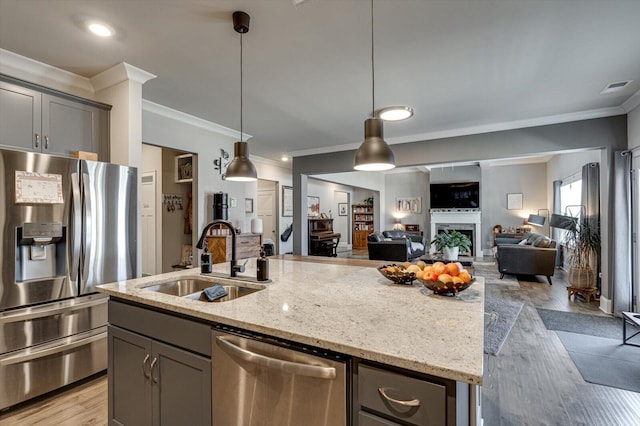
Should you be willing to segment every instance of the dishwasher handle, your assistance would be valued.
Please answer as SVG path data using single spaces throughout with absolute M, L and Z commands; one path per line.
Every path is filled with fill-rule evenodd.
M 230 355 L 241 359 L 247 362 L 259 365 L 271 369 L 287 373 L 315 378 L 326 379 L 336 379 L 336 370 L 332 367 L 325 367 L 293 362 L 269 357 L 246 350 L 230 342 L 227 337 L 219 336 L 216 341 L 220 348 Z

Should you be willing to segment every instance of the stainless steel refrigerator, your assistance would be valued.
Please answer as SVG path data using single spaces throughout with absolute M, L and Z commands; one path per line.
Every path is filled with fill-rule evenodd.
M 111 164 L 50 155 L 0 149 L 0 332 L 0 410 L 104 370 L 107 366 L 107 298 L 95 291 L 95 285 L 137 277 L 136 253 L 137 237 L 137 169 Z

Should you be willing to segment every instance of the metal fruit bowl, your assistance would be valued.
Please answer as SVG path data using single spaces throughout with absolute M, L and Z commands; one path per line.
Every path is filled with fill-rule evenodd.
M 465 290 L 475 282 L 475 278 L 472 278 L 470 282 L 464 283 L 444 283 L 437 280 L 435 281 L 419 279 L 420 282 L 427 288 L 431 290 L 436 294 L 444 295 L 448 295 L 452 296 L 460 292 Z
M 406 268 L 401 264 L 391 264 L 387 265 L 382 265 L 376 268 L 383 276 L 392 281 L 398 284 L 411 284 L 416 278 L 415 272 L 406 271 Z

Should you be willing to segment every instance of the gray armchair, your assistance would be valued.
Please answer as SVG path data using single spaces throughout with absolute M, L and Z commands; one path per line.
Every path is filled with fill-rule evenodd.
M 551 277 L 553 276 L 555 268 L 556 250 L 556 241 L 544 236 L 537 234 L 530 234 L 518 244 L 500 244 L 497 248 L 497 253 L 498 267 L 501 279 L 506 274 L 543 275 L 547 277 L 548 283 L 552 285 Z

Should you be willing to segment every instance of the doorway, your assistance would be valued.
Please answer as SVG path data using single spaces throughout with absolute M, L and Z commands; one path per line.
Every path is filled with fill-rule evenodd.
M 278 194 L 277 190 L 279 182 L 259 179 L 258 182 L 257 208 L 258 218 L 262 220 L 263 226 L 263 232 L 262 236 L 263 244 L 272 243 L 274 250 L 274 255 L 279 253 L 277 245 L 279 230 Z
M 156 199 L 156 178 L 156 170 L 143 172 L 141 178 L 141 217 L 142 239 L 142 276 L 154 275 L 158 273 L 157 270 L 156 260 L 158 259 L 156 239 L 156 218 L 157 214 Z
M 340 233 L 341 237 L 338 249 L 350 250 L 351 249 L 350 214 L 351 210 L 350 205 L 350 193 L 345 191 L 340 191 L 336 190 L 334 193 L 334 206 L 330 209 L 335 212 L 333 224 L 333 228 L 334 232 Z

